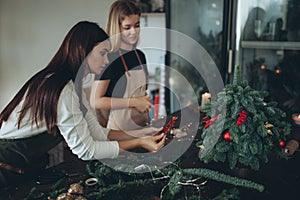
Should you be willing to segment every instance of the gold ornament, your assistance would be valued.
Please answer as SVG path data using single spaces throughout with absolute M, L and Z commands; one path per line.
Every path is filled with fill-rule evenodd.
M 59 195 L 56 199 L 57 200 L 74 200 L 74 196 L 70 194 L 66 193 L 63 193 Z
M 269 129 L 268 128 L 267 132 L 270 136 L 271 135 L 273 134 L 271 130 Z
M 275 126 L 271 124 L 272 123 L 266 122 L 264 125 L 264 126 L 267 130 L 267 132 L 270 136 L 271 135 L 273 134 L 271 130 L 269 129 Z
M 268 128 L 266 129 L 271 128 L 275 126 L 270 123 L 267 122 L 264 124 L 265 128 Z
M 71 194 L 83 194 L 84 192 L 83 193 L 83 188 L 80 184 L 76 183 L 72 184 L 71 184 L 68 190 L 68 193 Z

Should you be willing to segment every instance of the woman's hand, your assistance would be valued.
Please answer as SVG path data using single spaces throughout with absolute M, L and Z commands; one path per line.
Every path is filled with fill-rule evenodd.
M 108 139 L 112 141 L 115 140 L 117 141 L 128 140 L 143 137 L 148 136 L 152 136 L 157 134 L 162 130 L 162 126 L 161 128 L 151 127 L 153 126 L 149 126 L 141 129 L 127 131 L 111 130 L 109 131 L 108 135 Z
M 135 108 L 140 112 L 148 112 L 151 108 L 153 105 L 151 103 L 151 99 L 149 95 L 147 93 L 147 95 L 140 97 L 135 97 L 130 99 L 129 103 L 130 107 L 134 107 Z
M 166 137 L 164 134 L 158 134 L 160 135 L 152 136 L 148 136 L 140 138 L 141 143 L 141 147 L 142 147 L 152 152 L 155 152 L 162 148 L 164 146 Z
M 155 152 L 162 148 L 164 146 L 166 137 L 164 134 L 158 134 L 160 135 L 151 136 L 147 136 L 136 138 L 124 140 L 120 140 L 118 141 L 119 145 L 121 151 L 126 150 L 132 149 L 140 147 L 152 152 Z
M 132 136 L 137 137 L 152 136 L 156 134 L 163 129 L 161 128 L 163 127 L 159 128 L 158 128 L 150 126 L 148 127 L 146 127 L 141 129 L 129 131 L 126 131 L 127 134 Z
M 153 152 L 157 151 L 163 147 L 165 143 L 166 138 L 165 134 L 157 134 L 162 128 L 149 127 L 138 130 L 130 131 L 126 132 L 114 130 L 110 130 L 108 137 L 111 141 L 112 140 L 118 141 L 119 145 L 121 151 L 126 150 L 137 148 L 144 148 L 149 151 Z

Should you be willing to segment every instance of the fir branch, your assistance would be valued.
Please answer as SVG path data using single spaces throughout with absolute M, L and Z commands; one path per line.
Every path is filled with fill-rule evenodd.
M 100 188 L 99 191 L 90 193 L 90 194 L 85 195 L 87 198 L 96 199 L 103 197 L 109 193 L 116 191 L 119 191 L 123 189 L 135 186 L 136 187 L 143 186 L 147 185 L 149 188 L 149 184 L 153 184 L 153 180 L 151 179 L 146 179 L 142 180 L 139 180 L 129 181 L 125 183 L 120 183 L 114 184 L 104 188 Z
M 257 190 L 261 192 L 264 190 L 264 186 L 262 185 L 249 180 L 243 179 L 236 177 L 231 176 L 220 173 L 221 172 L 214 171 L 207 169 L 199 169 L 193 168 L 195 169 L 183 169 L 182 172 L 184 173 L 201 176 L 209 179 L 213 180 L 230 184 L 237 186 L 240 186 Z
M 28 196 L 23 199 L 25 200 L 30 200 L 34 199 L 35 194 L 34 196 L 34 194 L 37 189 L 38 188 L 35 187 L 31 188 L 31 189 L 28 195 L 26 195 Z

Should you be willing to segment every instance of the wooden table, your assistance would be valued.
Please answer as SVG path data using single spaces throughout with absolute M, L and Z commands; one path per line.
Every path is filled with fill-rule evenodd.
M 206 168 L 220 171 L 226 174 L 240 176 L 247 179 L 261 184 L 265 186 L 265 190 L 262 192 L 255 191 L 250 189 L 239 187 L 240 195 L 240 199 L 245 200 L 254 200 L 252 199 L 261 200 L 280 200 L 284 199 L 293 200 L 300 199 L 299 195 L 300 181 L 300 152 L 296 152 L 294 156 L 287 160 L 282 160 L 272 159 L 269 163 L 262 165 L 259 171 L 243 171 L 229 170 L 228 165 L 221 163 L 213 163 L 205 164 L 201 162 L 198 157 L 198 149 L 195 144 L 197 140 L 195 140 L 184 154 L 180 158 L 182 161 L 182 168 Z M 89 177 L 86 171 L 86 166 L 87 162 L 82 161 L 76 158 L 76 156 L 70 154 L 69 159 L 53 168 L 54 169 L 69 175 L 65 179 L 61 186 L 67 188 L 72 183 L 78 182 L 86 179 Z M 32 188 L 35 187 L 42 197 L 39 199 L 47 199 L 47 193 L 49 193 L 52 184 L 44 185 L 40 185 L 36 184 L 35 180 L 32 180 L 18 187 L 10 188 L 0 191 L 0 200 L 17 200 L 24 199 L 29 193 Z M 203 190 L 206 197 L 210 195 L 213 197 L 220 192 L 224 188 L 230 188 L 234 186 L 209 180 L 208 181 Z

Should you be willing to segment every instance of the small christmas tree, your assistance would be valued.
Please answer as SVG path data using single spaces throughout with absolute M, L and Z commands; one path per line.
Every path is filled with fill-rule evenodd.
M 254 170 L 259 170 L 261 162 L 268 163 L 270 156 L 282 158 L 287 158 L 281 149 L 285 146 L 286 137 L 290 132 L 291 125 L 285 121 L 285 112 L 276 107 L 278 103 L 274 102 L 265 103 L 263 99 L 267 94 L 266 92 L 258 91 L 251 88 L 246 81 L 240 80 L 240 70 L 238 66 L 235 69 L 233 84 L 227 84 L 222 91 L 218 93 L 217 98 L 207 105 L 203 111 L 206 115 L 203 126 L 202 140 L 198 143 L 201 148 L 199 155 L 200 159 L 205 162 L 215 161 L 228 162 L 231 169 L 235 167 L 238 163 L 249 167 Z

